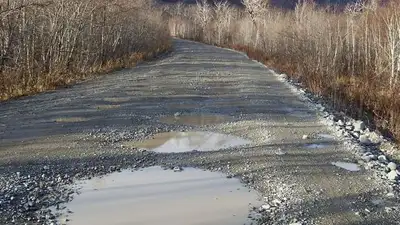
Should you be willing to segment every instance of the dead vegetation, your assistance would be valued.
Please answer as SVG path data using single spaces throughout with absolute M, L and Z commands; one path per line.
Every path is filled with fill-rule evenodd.
M 210 4 L 203 1 L 196 6 L 189 6 L 177 8 L 170 7 L 166 9 L 173 15 L 169 21 L 170 30 L 173 36 L 201 41 L 244 51 L 250 56 L 280 71 L 288 74 L 292 78 L 298 80 L 311 91 L 328 99 L 335 108 L 357 118 L 369 121 L 370 125 L 374 126 L 387 135 L 400 139 L 400 83 L 399 79 L 400 71 L 400 5 L 394 1 L 381 8 L 375 1 L 370 2 L 362 1 L 347 6 L 345 11 L 339 12 L 324 8 L 320 8 L 308 1 L 297 4 L 295 11 L 285 11 L 269 7 L 265 0 L 243 0 L 244 8 L 233 7 L 226 3 Z M 204 7 L 208 10 L 198 10 Z M 203 15 L 207 11 L 207 16 Z
M 82 79 L 91 74 L 105 72 L 118 68 L 133 66 L 138 62 L 152 57 L 156 54 L 167 50 L 170 46 L 169 32 L 166 25 L 163 21 L 161 11 L 152 7 L 148 1 L 138 1 L 115 0 L 109 1 L 99 0 L 0 0 L 0 101 L 14 97 L 35 93 L 50 89 Z

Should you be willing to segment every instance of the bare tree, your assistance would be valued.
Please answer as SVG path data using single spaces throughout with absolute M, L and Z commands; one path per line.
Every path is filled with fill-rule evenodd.
M 208 28 L 209 23 L 211 20 L 213 16 L 212 13 L 213 12 L 212 9 L 211 5 L 206 1 L 208 0 L 198 0 L 196 6 L 196 18 L 201 28 L 202 32 L 202 36 L 207 40 L 209 39 L 209 34 L 207 38 L 206 36 L 207 32 L 206 31 Z
M 92 0 L 24 0 L 18 1 L 0 0 L 0 100 L 41 91 L 82 78 L 91 73 L 107 71 L 122 66 L 129 66 L 158 51 L 168 48 L 170 43 L 168 30 L 162 20 L 161 11 L 152 7 L 150 2 L 146 0 L 136 0 L 132 1 L 118 0 L 109 1 L 103 0 L 96 1 Z
M 214 3 L 215 5 L 214 9 L 215 13 L 215 18 L 217 34 L 217 43 L 220 44 L 225 44 L 225 41 L 223 37 L 223 36 L 225 32 L 226 34 L 229 29 L 231 23 L 232 17 L 232 9 L 229 3 L 225 0 L 226 1 L 219 1 Z

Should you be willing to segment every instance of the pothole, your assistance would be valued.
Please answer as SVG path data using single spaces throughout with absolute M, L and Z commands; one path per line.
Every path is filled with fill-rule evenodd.
M 252 142 L 250 141 L 236 136 L 223 134 L 210 132 L 167 132 L 165 133 L 160 133 L 153 136 L 152 139 L 147 139 L 143 141 L 139 142 L 124 142 L 123 145 L 129 147 L 141 148 L 152 151 L 164 153 L 182 152 L 195 151 L 193 150 L 202 151 L 210 151 L 228 148 L 238 146 L 249 144 Z
M 168 124 L 178 124 L 183 125 L 200 126 L 216 124 L 223 123 L 231 120 L 231 118 L 226 116 L 219 115 L 205 114 L 197 114 L 195 115 L 188 115 L 170 116 L 164 117 L 160 119 L 160 122 Z
M 338 167 L 342 168 L 346 170 L 354 172 L 359 171 L 360 171 L 360 167 L 357 164 L 353 163 L 346 162 L 342 162 L 338 161 L 340 162 L 332 162 L 331 164 Z
M 167 224 L 183 225 L 216 224 L 242 225 L 252 223 L 248 216 L 253 205 L 257 207 L 262 204 L 258 199 L 257 193 L 241 185 L 237 179 L 229 179 L 221 173 L 211 172 L 186 167 L 182 172 L 175 172 L 171 170 L 163 170 L 159 167 L 150 167 L 139 171 L 133 171 L 125 170 L 119 173 L 114 173 L 101 178 L 94 178 L 80 182 L 81 194 L 74 197 L 72 201 L 66 204 L 66 210 L 70 210 L 71 214 L 63 213 L 59 220 L 60 225 L 64 223 L 68 217 L 68 225 L 81 225 L 94 224 L 98 225 L 123 224 L 158 225 Z
M 314 143 L 310 144 L 307 144 L 306 147 L 312 149 L 317 149 L 326 148 L 330 145 L 323 143 Z

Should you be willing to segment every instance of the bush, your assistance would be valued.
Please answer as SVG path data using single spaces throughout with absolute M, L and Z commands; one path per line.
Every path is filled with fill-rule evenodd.
M 73 82 L 90 74 L 109 71 L 113 69 L 132 65 L 155 54 L 164 51 L 170 47 L 170 39 L 166 24 L 163 23 L 161 11 L 155 9 L 147 2 L 116 0 L 111 1 L 101 0 L 41 0 L 9 1 L 1 0 L 0 5 L 0 14 L 1 18 L 0 27 L 0 100 L 42 91 Z

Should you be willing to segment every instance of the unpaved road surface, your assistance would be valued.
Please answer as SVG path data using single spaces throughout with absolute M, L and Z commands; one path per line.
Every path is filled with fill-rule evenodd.
M 267 69 L 240 53 L 188 41 L 176 40 L 174 52 L 156 61 L 139 65 L 135 68 L 118 71 L 112 74 L 64 89 L 11 101 L 0 104 L 0 224 L 42 224 L 53 219 L 49 212 L 41 208 L 70 200 L 70 194 L 65 186 L 75 179 L 94 176 L 129 167 L 166 166 L 189 166 L 221 171 L 238 178 L 264 196 L 266 205 L 261 212 L 263 219 L 259 224 L 319 224 L 323 225 L 368 224 L 399 224 L 398 197 L 392 185 L 378 178 L 369 170 L 350 171 L 334 166 L 332 162 L 358 162 L 356 156 L 336 137 L 330 136 L 332 130 L 320 121 L 317 112 Z M 155 134 L 170 131 L 203 131 L 235 135 L 253 142 L 249 145 L 208 152 L 160 153 L 138 151 L 129 144 L 151 137 Z

